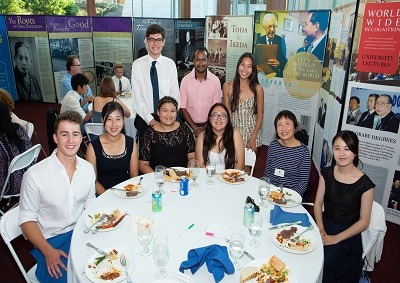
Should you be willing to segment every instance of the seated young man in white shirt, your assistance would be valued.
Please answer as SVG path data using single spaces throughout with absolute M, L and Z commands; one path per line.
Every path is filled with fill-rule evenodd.
M 59 115 L 55 123 L 54 138 L 57 148 L 51 156 L 30 167 L 24 175 L 21 187 L 19 224 L 24 234 L 35 247 L 31 252 L 37 263 L 36 277 L 42 282 L 67 282 L 66 274 L 69 249 L 73 230 L 81 214 L 95 198 L 95 174 L 92 164 L 76 156 L 82 140 L 81 127 L 82 119 L 80 114 L 72 111 L 66 111 Z
M 92 115 L 91 111 L 86 114 L 84 110 L 83 110 L 81 106 L 80 99 L 86 95 L 88 88 L 88 80 L 86 76 L 80 73 L 78 73 L 71 78 L 71 84 L 73 89 L 68 92 L 65 96 L 61 102 L 60 114 L 69 111 L 74 111 L 80 114 L 85 123 L 91 119 Z

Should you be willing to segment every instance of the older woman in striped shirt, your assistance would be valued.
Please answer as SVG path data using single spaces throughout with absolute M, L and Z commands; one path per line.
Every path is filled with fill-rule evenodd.
M 311 158 L 309 148 L 295 138 L 294 133 L 298 125 L 296 117 L 291 111 L 285 110 L 279 112 L 274 121 L 275 130 L 277 135 L 277 139 L 271 142 L 268 149 L 266 168 L 264 175 L 270 179 L 271 183 L 277 186 L 282 185 L 297 192 L 298 192 L 302 197 L 307 188 L 311 167 Z

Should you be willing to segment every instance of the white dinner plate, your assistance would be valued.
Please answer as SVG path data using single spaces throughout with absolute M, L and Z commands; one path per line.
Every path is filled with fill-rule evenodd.
M 249 177 L 244 171 L 233 169 L 225 169 L 218 175 L 219 179 L 223 182 L 229 184 L 237 185 L 242 184 L 248 181 Z M 225 172 L 229 174 L 229 173 L 234 172 L 239 172 L 239 174 L 241 174 L 244 179 L 244 181 L 236 182 L 232 182 L 225 180 L 222 176 Z
M 184 171 L 188 172 L 185 174 L 188 175 L 189 169 L 184 167 L 171 167 L 166 169 L 174 169 L 180 171 Z M 180 181 L 181 180 L 177 180 L 170 178 L 168 175 L 166 178 L 167 183 L 168 182 L 175 183 L 179 183 Z
M 302 201 L 302 197 L 295 191 L 288 188 L 283 187 L 284 196 L 286 199 L 290 199 L 294 201 L 289 201 L 285 204 L 279 204 L 275 202 L 271 201 L 267 196 L 267 200 L 271 203 L 282 207 L 294 207 L 299 205 Z M 275 191 L 280 192 L 280 188 L 272 185 L 270 191 Z
M 310 241 L 310 244 L 308 249 L 303 251 L 301 250 L 297 250 L 291 249 L 284 244 L 282 244 L 276 239 L 276 235 L 282 231 L 283 230 L 288 230 L 292 227 L 296 227 L 298 229 L 297 230 L 293 237 L 294 237 L 304 231 L 308 227 L 304 227 L 299 225 L 291 225 L 293 226 L 288 226 L 280 229 L 272 230 L 270 232 L 270 237 L 272 241 L 276 246 L 285 251 L 290 253 L 297 254 L 305 254 L 310 252 L 314 250 L 316 247 L 317 242 L 314 234 L 311 230 L 306 232 L 301 237 L 300 235 L 300 239 L 305 239 Z
M 245 267 L 261 267 L 262 264 L 266 264 L 268 265 L 269 258 L 264 258 L 260 259 L 257 259 L 252 261 L 248 263 Z M 286 267 L 289 271 L 288 276 L 288 281 L 284 283 L 298 283 L 298 280 L 296 276 L 295 276 L 290 268 L 291 267 L 286 266 Z M 255 278 L 251 280 L 246 282 L 247 283 L 256 283 L 257 281 L 257 279 Z M 285 260 L 282 257 L 278 256 L 278 258 L 279 258 L 286 264 Z M 270 259 L 272 257 L 271 255 Z
M 137 191 L 140 191 L 137 195 L 133 196 L 127 196 L 127 191 L 123 191 L 124 189 L 124 187 L 116 186 L 115 187 L 120 189 L 122 190 L 113 190 L 115 195 L 120 198 L 127 199 L 132 199 L 141 197 L 147 194 L 148 190 L 148 188 L 141 185 L 141 188 Z
M 85 220 L 85 224 L 88 228 L 89 227 L 98 219 L 99 215 L 104 214 L 102 213 L 111 214 L 115 210 L 117 210 L 117 208 L 113 208 L 109 207 L 108 208 L 104 208 L 100 210 L 90 212 L 86 218 Z M 125 217 L 115 226 L 110 228 L 102 229 L 103 228 L 98 229 L 98 232 L 102 232 L 111 231 L 117 229 L 123 225 L 127 218 L 127 215 L 125 215 Z M 119 209 L 121 214 L 123 214 L 126 212 Z M 95 229 L 95 225 L 92 229 L 93 230 Z
M 89 280 L 95 283 L 113 282 L 113 283 L 122 281 L 126 279 L 126 275 L 125 270 L 122 266 L 120 262 L 120 254 L 123 253 L 126 257 L 128 273 L 130 274 L 134 271 L 135 265 L 135 257 L 132 251 L 127 247 L 110 247 L 106 248 L 102 248 L 105 252 L 109 252 L 114 249 L 118 251 L 118 257 L 114 260 L 109 260 L 105 259 L 94 269 L 94 264 L 97 258 L 102 256 L 96 252 L 87 260 L 85 267 L 85 273 Z M 113 268 L 121 271 L 120 276 L 112 280 L 104 280 L 99 277 L 104 273 L 112 269 Z

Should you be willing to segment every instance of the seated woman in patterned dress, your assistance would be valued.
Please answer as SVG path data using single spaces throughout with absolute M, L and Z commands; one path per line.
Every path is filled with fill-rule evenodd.
M 243 170 L 245 158 L 244 149 L 244 143 L 241 135 L 239 131 L 233 127 L 230 118 L 228 109 L 223 103 L 216 103 L 211 108 L 208 114 L 205 130 L 199 134 L 196 143 L 196 159 L 200 162 L 200 167 L 205 168 L 207 163 L 210 162 L 216 166 L 216 171 L 220 172 L 224 169 L 233 169 Z
M 335 135 L 332 142 L 334 159 L 337 164 L 326 168 L 321 171 L 314 209 L 315 219 L 321 235 L 324 247 L 324 258 L 323 281 L 325 283 L 337 282 L 350 283 L 358 283 L 360 278 L 363 265 L 362 255 L 363 251 L 361 233 L 368 228 L 370 221 L 373 199 L 373 189 L 376 185 L 361 170 L 357 168 L 359 163 L 359 141 L 357 135 L 351 131 L 341 131 Z M 321 211 L 324 204 L 324 212 Z
M 122 106 L 118 102 L 111 101 L 104 105 L 102 112 L 103 123 L 106 133 L 101 135 L 98 139 L 93 140 L 87 149 L 86 156 L 87 161 L 92 164 L 96 173 L 96 194 L 99 195 L 115 185 L 138 175 L 139 168 L 138 163 L 138 151 L 136 142 L 132 138 L 121 133 L 124 125 L 124 114 Z
M 158 104 L 157 113 L 160 119 L 158 123 L 147 128 L 143 135 L 140 136 L 139 164 L 140 170 L 143 174 L 154 172 L 155 167 L 158 165 L 162 165 L 166 167 L 171 167 L 175 166 L 184 167 L 188 167 L 188 161 L 195 158 L 195 144 L 193 134 L 187 125 L 177 121 L 178 107 L 178 102 L 172 97 L 166 96 L 161 98 Z
M 3 189 L 5 179 L 8 173 L 9 165 L 14 157 L 24 152 L 33 146 L 27 134 L 20 124 L 14 123 L 12 121 L 10 109 L 5 104 L 0 102 L 0 176 L 0 189 Z M 11 176 L 7 187 L 4 194 L 19 194 L 23 175 L 26 169 L 22 169 L 14 172 Z
M 256 151 L 261 144 L 260 131 L 263 119 L 264 109 L 264 92 L 262 86 L 258 83 L 256 63 L 251 53 L 245 53 L 242 54 L 237 63 L 236 74 L 233 80 L 225 83 L 223 87 L 223 102 L 228 108 L 232 118 L 232 123 L 234 127 L 238 129 L 244 141 L 246 148 Z
M 284 185 L 282 186 L 297 191 L 302 197 L 307 188 L 311 169 L 311 157 L 308 147 L 295 138 L 294 134 L 298 124 L 296 117 L 291 111 L 285 110 L 279 112 L 274 121 L 274 123 L 277 139 L 271 142 L 268 148 L 266 167 L 264 176 L 270 179 L 271 183 L 277 186 Z

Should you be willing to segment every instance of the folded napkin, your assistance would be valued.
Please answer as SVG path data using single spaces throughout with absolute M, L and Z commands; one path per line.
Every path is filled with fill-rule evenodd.
M 280 206 L 274 204 L 274 208 L 270 211 L 270 223 L 273 225 L 277 225 L 283 223 L 292 223 L 298 221 L 302 221 L 301 226 L 307 227 L 311 225 L 307 213 L 293 213 L 284 211 Z
M 206 265 L 209 272 L 213 274 L 214 279 L 216 283 L 221 281 L 224 277 L 224 273 L 229 274 L 233 274 L 235 270 L 233 264 L 228 255 L 227 248 L 226 246 L 214 245 L 193 249 L 188 252 L 188 260 L 182 262 L 180 266 L 179 271 L 183 273 L 185 269 L 189 269 L 194 275 L 200 267 L 206 262 Z

